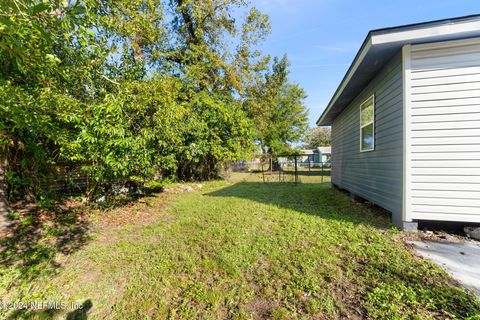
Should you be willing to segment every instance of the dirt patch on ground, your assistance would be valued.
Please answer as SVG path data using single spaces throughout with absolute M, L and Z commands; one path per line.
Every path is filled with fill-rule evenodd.
M 133 202 L 123 207 L 109 210 L 102 210 L 96 209 L 92 214 L 96 226 L 102 228 L 120 227 L 127 225 L 144 225 L 150 222 L 158 215 L 158 211 L 166 207 L 168 198 L 160 194 L 159 196 L 152 199 L 144 199 Z
M 97 225 L 105 228 L 110 227 L 118 227 L 126 225 L 147 225 L 160 217 L 158 213 L 167 207 L 170 202 L 174 199 L 176 195 L 187 192 L 192 192 L 197 191 L 204 186 L 201 184 L 177 184 L 175 185 L 167 186 L 163 187 L 161 192 L 147 197 L 141 198 L 135 201 L 130 202 L 125 205 L 115 209 L 105 210 L 97 210 L 93 212 Z
M 158 216 L 158 212 L 167 207 L 168 203 L 177 195 L 187 192 L 194 192 L 200 190 L 203 186 L 203 184 L 174 184 L 162 188 L 161 192 L 128 203 L 116 209 L 110 210 L 97 211 L 96 214 L 99 226 L 110 227 L 121 226 L 129 224 L 140 225 L 148 224 Z
M 366 318 L 366 312 L 362 306 L 361 302 L 359 299 L 359 294 L 357 291 L 356 284 L 339 283 L 333 285 L 331 290 L 338 299 L 343 302 L 347 312 L 343 314 L 338 314 L 338 319 L 351 319 L 358 320 Z
M 8 216 L 8 227 L 4 228 L 0 230 L 0 240 L 11 237 L 18 231 L 19 227 L 29 225 L 29 233 L 32 235 L 39 234 L 43 232 L 44 227 L 56 225 L 60 221 L 69 226 L 85 229 L 84 231 L 90 231 L 92 226 L 101 228 L 118 227 L 126 225 L 141 225 L 148 224 L 158 216 L 158 212 L 165 208 L 174 195 L 186 192 L 191 192 L 196 191 L 202 188 L 203 184 L 177 184 L 164 187 L 160 192 L 151 194 L 147 196 L 132 198 L 125 197 L 115 200 L 117 204 L 107 207 L 93 204 L 88 206 L 84 200 L 66 199 L 52 203 L 51 207 L 47 209 L 41 207 L 35 203 L 18 202 L 11 204 Z M 62 241 L 61 236 L 58 241 Z
M 170 215 L 166 214 L 164 209 L 179 193 L 197 191 L 203 185 L 184 185 L 178 184 L 167 187 L 164 192 L 152 193 L 140 197 L 119 199 L 118 202 L 108 207 L 96 204 L 90 205 L 79 199 L 68 198 L 61 201 L 51 203 L 48 208 L 43 208 L 37 203 L 18 202 L 11 204 L 8 216 L 8 225 L 0 234 L 0 264 L 4 266 L 14 265 L 25 266 L 48 264 L 54 268 L 58 268 L 56 253 L 68 255 L 77 251 L 90 241 L 94 234 L 100 237 L 100 241 L 109 243 L 116 240 L 117 230 L 124 226 L 143 226 L 162 219 L 168 220 L 174 218 Z
M 427 241 L 444 242 L 453 243 L 476 242 L 480 242 L 469 237 L 464 233 L 450 231 L 438 230 L 431 230 L 425 229 L 427 230 L 419 230 L 416 232 L 402 232 L 401 237 L 405 242 L 412 241 Z
M 273 309 L 274 309 L 279 306 L 277 305 L 273 305 L 271 301 L 268 299 L 263 298 L 263 297 L 256 296 L 252 298 L 252 300 L 244 307 L 244 311 L 251 316 L 256 319 L 267 319 L 271 317 L 271 313 Z

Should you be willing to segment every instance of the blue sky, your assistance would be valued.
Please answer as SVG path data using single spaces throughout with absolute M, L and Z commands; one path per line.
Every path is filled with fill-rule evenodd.
M 272 27 L 272 33 L 264 43 L 262 49 L 266 53 L 280 56 L 286 53 L 291 64 L 290 79 L 304 87 L 308 95 L 306 102 L 309 109 L 310 126 L 314 126 L 317 119 L 325 108 L 344 75 L 369 30 L 400 25 L 480 13 L 480 0 L 407 0 L 403 1 L 387 0 L 374 0 L 370 1 L 352 0 L 253 0 L 253 5 L 270 16 Z

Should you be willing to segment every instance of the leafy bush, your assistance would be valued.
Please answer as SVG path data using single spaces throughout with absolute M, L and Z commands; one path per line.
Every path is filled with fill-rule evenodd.
M 5 0 L 0 9 L 0 150 L 5 156 L 7 192 L 10 197 L 29 194 L 37 198 L 50 177 L 77 167 L 88 177 L 87 194 L 109 193 L 113 184 L 126 180 L 145 182 L 155 177 L 176 177 L 183 180 L 216 178 L 224 162 L 241 158 L 253 150 L 254 141 L 278 149 L 299 138 L 306 121 L 303 89 L 288 83 L 286 58 L 270 63 L 270 57 L 262 55 L 255 46 L 269 33 L 268 17 L 251 8 L 240 28 L 231 16 L 238 6 L 246 6 L 243 0 L 213 2 L 149 0 L 80 0 L 73 3 L 61 1 L 42 2 L 23 0 Z M 237 48 L 227 45 L 233 41 L 239 43 Z M 245 101 L 251 101 L 257 108 L 252 109 Z M 262 117 L 262 108 L 267 111 L 268 117 Z

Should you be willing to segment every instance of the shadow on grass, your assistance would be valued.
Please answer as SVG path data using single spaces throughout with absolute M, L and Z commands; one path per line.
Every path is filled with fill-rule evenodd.
M 0 240 L 0 268 L 14 268 L 17 274 L 15 281 L 30 281 L 41 275 L 48 274 L 60 266 L 54 260 L 57 251 L 66 254 L 70 254 L 83 247 L 89 239 L 88 232 L 90 228 L 87 217 L 78 209 L 59 206 L 54 209 L 46 211 L 40 210 L 36 205 L 30 205 L 14 211 L 13 221 L 8 228 L 7 235 Z
M 89 299 L 82 303 L 82 304 L 81 308 L 68 313 L 66 319 L 69 320 L 84 320 L 88 319 L 88 312 L 93 306 L 93 302 Z
M 353 202 L 344 192 L 332 188 L 329 183 L 310 183 L 300 184 L 272 182 L 268 183 L 243 181 L 230 186 L 207 194 L 207 196 L 220 197 L 233 197 L 246 199 L 261 203 L 298 211 L 307 214 L 350 223 L 370 225 L 379 228 L 391 227 L 390 217 L 390 213 L 376 206 L 357 203 Z
M 11 223 L 7 226 L 5 235 L 0 235 L 0 272 L 4 269 L 15 270 L 15 278 L 10 280 L 17 282 L 22 281 L 29 282 L 40 276 L 51 274 L 61 266 L 55 261 L 56 254 L 61 253 L 66 255 L 74 253 L 89 242 L 91 227 L 88 214 L 89 210 L 86 206 L 74 201 L 64 200 L 53 205 L 51 209 L 41 210 L 36 204 L 17 203 L 10 214 Z M 131 196 L 119 197 L 96 207 L 110 210 L 125 206 L 142 198 L 154 195 L 162 191 L 162 188 L 145 188 L 141 193 Z

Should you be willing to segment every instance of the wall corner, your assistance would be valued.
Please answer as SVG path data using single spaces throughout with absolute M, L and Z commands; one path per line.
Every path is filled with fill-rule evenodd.
M 402 152 L 403 156 L 402 163 L 403 161 L 402 202 L 402 222 L 408 222 L 412 221 L 410 210 L 410 201 L 411 203 L 410 194 L 410 140 L 410 123 L 411 125 L 410 116 L 410 100 L 411 64 L 411 45 L 409 44 L 402 47 L 402 63 L 403 105 L 403 148 Z

